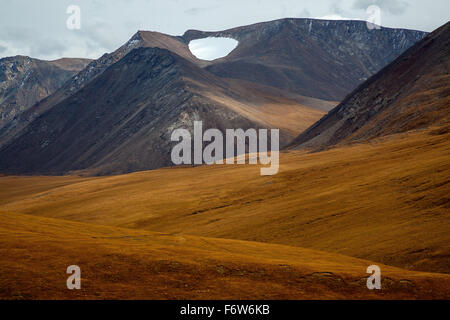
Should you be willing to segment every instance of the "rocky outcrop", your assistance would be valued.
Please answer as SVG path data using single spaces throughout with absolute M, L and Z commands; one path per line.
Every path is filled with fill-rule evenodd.
M 54 61 L 45 61 L 31 58 L 24 56 L 17 56 L 0 59 L 0 127 L 32 106 L 39 101 L 53 93 L 58 89 L 71 77 L 86 66 L 90 60 L 86 59 L 62 59 Z

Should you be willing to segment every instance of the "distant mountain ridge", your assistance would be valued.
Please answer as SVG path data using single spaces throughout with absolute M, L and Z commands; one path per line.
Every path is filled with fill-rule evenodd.
M 17 56 L 0 59 L 0 127 L 13 118 L 29 108 L 39 101 L 51 94 L 61 87 L 66 81 L 84 68 L 91 61 L 88 59 L 83 59 L 65 58 L 53 61 L 46 61 L 23 56 Z
M 255 24 L 217 32 L 206 32 L 189 29 L 181 38 L 187 43 L 192 40 L 208 37 L 229 37 L 239 41 L 238 47 L 225 57 L 206 64 L 205 69 L 221 77 L 234 78 L 260 83 L 295 92 L 302 95 L 327 100 L 340 101 L 361 83 L 391 62 L 412 45 L 423 38 L 427 33 L 413 30 L 385 28 L 369 30 L 365 21 L 301 19 L 290 18 Z
M 334 106 L 333 102 L 319 99 L 339 97 L 362 81 L 360 77 L 368 76 L 426 34 L 418 31 L 390 29 L 368 30 L 363 21 L 325 21 L 306 19 L 284 19 L 213 33 L 187 31 L 183 36 L 177 37 L 149 31 L 139 31 L 119 49 L 92 62 L 54 93 L 15 117 L 0 129 L 0 168 L 3 172 L 19 174 L 62 174 L 76 171 L 91 174 L 116 174 L 157 168 L 171 165 L 169 131 L 180 127 L 190 128 L 195 120 L 205 121 L 205 128 L 281 128 L 281 144 L 285 145 Z M 239 45 L 228 57 L 211 61 L 198 60 L 188 49 L 189 40 L 212 35 L 233 37 L 239 40 Z
M 188 47 L 175 37 L 155 32 L 138 31 L 130 40 L 113 52 L 104 54 L 98 59 L 92 61 L 76 74 L 72 74 L 72 78 L 68 78 L 66 82 L 62 84 L 58 90 L 40 101 L 31 109 L 17 115 L 4 125 L 0 127 L 0 147 L 15 138 L 25 126 L 41 114 L 45 112 L 60 102 L 74 94 L 104 72 L 108 68 L 120 60 L 135 48 L 148 47 L 167 49 L 182 56 L 186 55 L 193 60 L 197 60 L 190 52 Z

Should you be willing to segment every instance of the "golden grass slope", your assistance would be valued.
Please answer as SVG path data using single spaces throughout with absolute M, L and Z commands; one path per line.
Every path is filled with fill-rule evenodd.
M 367 144 L 355 145 L 312 154 L 296 151 L 281 154 L 279 174 L 271 177 L 261 177 L 257 166 L 208 166 L 165 169 L 119 176 L 81 180 L 43 192 L 30 194 L 27 185 L 34 179 L 36 183 L 41 183 L 42 177 L 24 178 L 0 177 L 0 212 L 15 212 L 103 225 L 140 229 L 180 235 L 190 235 L 255 241 L 309 248 L 347 255 L 413 270 L 450 273 L 450 221 L 449 217 L 450 171 L 450 134 L 447 126 L 393 136 Z M 11 198 L 5 192 L 16 179 L 24 179 L 23 199 Z M 55 176 L 53 184 L 68 178 Z
M 88 179 L 74 176 L 67 176 L 55 178 L 50 176 L 34 177 L 5 177 L 0 175 L 0 181 L 3 183 L 7 182 L 7 186 L 3 184 L 0 193 L 0 204 L 23 199 L 24 196 L 29 197 L 35 194 L 44 193 L 49 190 L 82 181 L 86 181 Z
M 221 104 L 253 121 L 257 122 L 266 128 L 276 128 L 281 130 L 287 134 L 289 138 L 288 143 L 299 134 L 326 114 L 324 111 L 305 105 L 303 105 L 295 101 L 281 98 L 276 101 L 265 102 L 261 103 L 243 102 L 228 97 L 211 94 L 204 95 L 213 101 Z
M 441 299 L 448 298 L 450 291 L 450 275 L 413 272 L 381 265 L 382 275 L 382 291 L 369 291 L 366 286 L 366 269 L 371 262 L 339 255 L 286 246 L 220 239 L 213 239 L 189 236 L 176 236 L 167 234 L 93 225 L 13 213 L 0 213 L 0 299 Z M 76 264 L 81 268 L 81 290 L 67 290 L 66 285 L 66 267 Z

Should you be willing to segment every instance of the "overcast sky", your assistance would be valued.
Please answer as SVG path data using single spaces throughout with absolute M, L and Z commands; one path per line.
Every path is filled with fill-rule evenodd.
M 381 10 L 381 25 L 388 27 L 405 28 L 427 31 L 432 31 L 450 20 L 450 0 L 444 0 L 271 0 L 90 0 L 0 0 L 0 57 L 16 55 L 25 55 L 42 59 L 56 59 L 62 57 L 76 57 L 97 58 L 106 52 L 111 52 L 124 43 L 138 30 L 151 30 L 180 36 L 186 29 L 195 29 L 213 31 L 265 21 L 288 17 L 303 18 L 338 18 L 367 20 L 366 8 L 373 4 L 378 5 Z M 66 22 L 70 15 L 66 12 L 69 5 L 77 5 L 81 11 L 81 29 L 68 30 Z

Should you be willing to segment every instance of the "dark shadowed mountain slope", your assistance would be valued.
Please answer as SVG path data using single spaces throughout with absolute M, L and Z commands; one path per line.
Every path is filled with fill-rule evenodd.
M 1 127 L 16 116 L 29 108 L 36 103 L 54 92 L 62 86 L 68 79 L 81 70 L 91 61 L 88 59 L 72 59 L 66 58 L 53 61 L 45 61 L 31 58 L 24 56 L 17 56 L 0 59 L 0 127 Z
M 450 23 L 447 23 L 411 48 L 395 61 L 358 88 L 343 101 L 340 105 L 298 137 L 292 145 L 298 147 L 320 147 L 329 146 L 344 142 L 363 141 L 374 138 L 421 128 L 440 123 L 448 123 L 450 111 Z
M 209 63 L 206 69 L 222 77 L 242 79 L 293 91 L 305 96 L 334 101 L 340 101 L 362 82 L 391 62 L 407 49 L 427 34 L 423 32 L 410 30 L 385 28 L 369 30 L 364 21 L 333 21 L 310 19 L 281 19 L 217 32 L 187 31 L 182 37 L 187 44 L 194 39 L 209 37 L 229 37 L 239 41 L 238 47 L 226 57 Z
M 171 165 L 170 153 L 173 145 L 170 138 L 173 129 L 180 128 L 192 129 L 193 120 L 202 120 L 205 128 L 217 128 L 223 131 L 228 128 L 252 128 L 267 127 L 257 109 L 250 105 L 252 95 L 259 95 L 246 90 L 242 91 L 185 59 L 165 49 L 153 48 L 137 48 L 131 52 L 73 95 L 59 103 L 39 116 L 21 131 L 20 135 L 0 149 L 0 170 L 7 173 L 23 173 L 60 174 L 81 170 L 90 174 L 110 174 L 152 169 Z M 286 141 L 285 135 L 282 131 L 282 141 Z M 291 105 L 295 106 L 295 101 L 291 101 Z
M 34 119 L 60 102 L 74 94 L 93 80 L 99 76 L 109 67 L 120 60 L 132 50 L 136 48 L 147 47 L 158 47 L 163 49 L 167 49 L 190 60 L 196 60 L 196 58 L 191 54 L 187 45 L 178 38 L 156 32 L 138 31 L 131 39 L 118 49 L 111 53 L 106 53 L 98 59 L 91 62 L 83 68 L 78 69 L 79 72 L 72 72 L 58 88 L 52 95 L 50 95 L 28 110 L 19 114 L 15 113 L 9 122 L 2 126 L 0 123 L 0 147 L 6 144 L 16 138 L 23 128 Z

